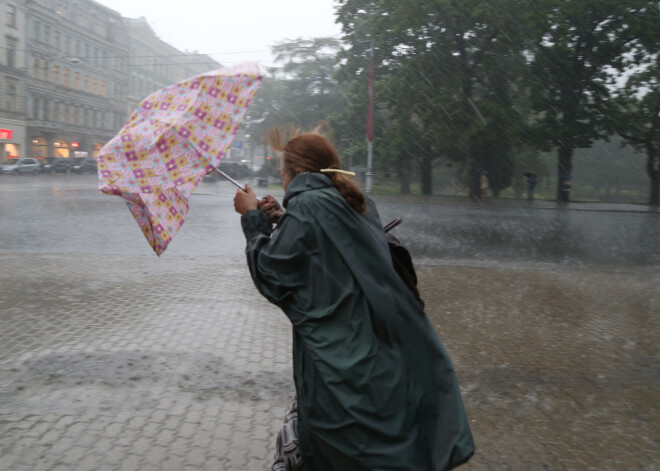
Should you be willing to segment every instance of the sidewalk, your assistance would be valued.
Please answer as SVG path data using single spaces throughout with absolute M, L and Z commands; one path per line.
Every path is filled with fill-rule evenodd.
M 256 293 L 243 259 L 63 254 L 0 254 L 2 296 L 0 300 L 0 471 L 194 470 L 268 470 L 276 434 L 292 397 L 290 325 L 282 313 Z M 477 454 L 464 470 L 630 470 L 653 471 L 660 469 L 660 377 L 658 368 L 660 337 L 660 273 L 604 272 L 585 269 L 439 266 L 419 266 L 420 286 L 428 314 L 454 360 L 477 445 Z
M 194 259 L 76 255 L 1 255 L 3 292 L 0 311 L 0 471 L 67 470 L 264 470 L 272 455 L 275 436 L 293 394 L 290 364 L 290 327 L 286 318 L 255 291 L 244 262 Z M 6 290 L 17 285 L 30 288 Z
M 660 213 L 660 207 L 638 204 L 611 203 L 601 202 L 574 202 L 562 203 L 554 201 L 538 200 L 529 201 L 524 199 L 496 199 L 490 198 L 480 201 L 474 201 L 465 196 L 423 195 L 374 195 L 373 198 L 376 202 L 380 201 L 394 203 L 452 205 L 465 205 L 474 207 L 493 208 L 511 208 L 557 210 L 598 211 Z

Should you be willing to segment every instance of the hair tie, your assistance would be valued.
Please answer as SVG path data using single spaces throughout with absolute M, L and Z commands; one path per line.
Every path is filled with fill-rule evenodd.
M 336 169 L 328 168 L 319 170 L 323 173 L 338 173 L 349 176 L 354 177 L 356 174 L 353 172 L 340 169 Z

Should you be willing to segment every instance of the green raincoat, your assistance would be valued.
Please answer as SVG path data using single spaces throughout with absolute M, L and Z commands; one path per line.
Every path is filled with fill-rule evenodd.
M 397 470 L 447 470 L 466 462 L 474 451 L 474 443 L 467 422 L 455 374 L 448 355 L 418 302 L 395 272 L 379 217 L 373 204 L 362 216 L 350 207 L 325 175 L 318 173 L 301 173 L 291 183 L 282 202 L 287 210 L 274 231 L 261 210 L 245 212 L 241 220 L 246 239 L 248 264 L 256 287 L 267 299 L 281 308 L 293 325 L 294 378 L 298 399 L 298 428 L 300 453 L 310 471 Z

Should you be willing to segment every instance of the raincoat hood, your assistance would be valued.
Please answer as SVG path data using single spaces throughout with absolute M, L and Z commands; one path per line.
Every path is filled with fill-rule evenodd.
M 283 205 L 287 209 L 290 199 L 304 192 L 311 190 L 317 190 L 334 186 L 331 179 L 327 176 L 321 173 L 304 172 L 295 176 L 291 182 L 284 196 Z

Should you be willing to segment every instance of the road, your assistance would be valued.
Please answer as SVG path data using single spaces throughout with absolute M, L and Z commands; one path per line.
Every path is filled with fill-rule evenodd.
M 292 394 L 290 362 L 290 326 L 279 311 L 261 298 L 251 283 L 243 255 L 244 240 L 232 204 L 233 187 L 225 183 L 202 183 L 193 197 L 187 221 L 163 256 L 155 257 L 120 198 L 98 194 L 93 175 L 42 175 L 35 177 L 0 177 L 0 470 L 267 469 L 276 433 Z M 490 201 L 480 205 L 442 198 L 381 198 L 376 198 L 383 221 L 402 216 L 404 223 L 393 231 L 413 252 L 428 314 L 455 362 L 478 452 L 463 470 L 657 470 L 660 466 L 660 351 L 660 214 L 643 207 Z

